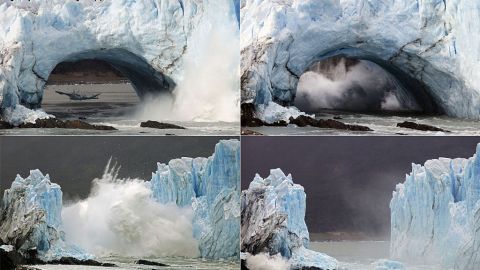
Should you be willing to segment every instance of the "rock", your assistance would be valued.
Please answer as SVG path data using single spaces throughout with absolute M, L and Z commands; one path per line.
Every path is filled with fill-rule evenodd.
M 54 118 L 49 118 L 47 119 L 38 119 L 33 123 L 26 123 L 22 124 L 17 128 L 53 128 L 74 129 L 97 130 L 118 130 L 115 128 L 110 126 L 100 125 L 95 125 L 91 124 L 78 120 L 68 120 L 64 121 Z
M 323 119 L 318 120 L 308 116 L 301 115 L 296 118 L 290 117 L 289 122 L 298 126 L 301 127 L 309 126 L 321 128 L 327 128 L 343 130 L 360 131 L 372 131 L 371 129 L 365 126 L 355 125 L 351 125 L 335 120 L 329 119 L 325 120 Z
M 242 103 L 241 106 L 241 126 L 255 127 L 259 127 L 265 125 L 265 122 L 255 116 L 255 105 L 252 103 Z
M 258 132 L 246 129 L 242 129 L 241 131 L 241 135 L 263 135 L 263 134 Z
M 14 126 L 9 123 L 5 121 L 0 121 L 0 129 L 9 129 L 14 128 L 12 127 Z
M 248 269 L 246 261 L 245 259 L 241 259 L 241 270 L 249 270 L 249 267 Z
M 336 120 L 342 120 L 343 118 L 339 116 L 334 116 L 333 119 Z
M 52 264 L 71 265 L 81 265 L 92 266 L 111 267 L 117 267 L 117 265 L 112 263 L 106 263 L 100 262 L 90 259 L 85 260 L 81 260 L 71 257 L 62 257 L 61 259 L 49 261 L 48 260 L 47 264 Z
M 16 266 L 20 264 L 24 261 L 21 255 L 17 252 L 13 250 L 11 251 L 7 251 L 1 248 L 0 249 L 0 269 L 10 270 L 14 270 Z
M 288 124 L 294 124 L 300 127 L 310 126 L 314 127 L 323 128 L 327 128 L 343 130 L 358 131 L 372 131 L 371 129 L 365 126 L 355 125 L 351 125 L 343 123 L 339 121 L 330 119 L 326 120 L 322 119 L 318 120 L 312 117 L 305 115 L 300 115 L 295 118 L 290 116 L 289 122 L 281 120 L 271 123 L 266 122 L 260 119 L 255 117 L 255 108 L 253 104 L 249 103 L 243 103 L 242 106 L 242 113 L 241 120 L 242 126 L 253 127 L 267 126 L 284 127 L 288 126 Z M 241 134 L 244 135 L 258 135 L 256 134 Z
M 164 267 L 165 266 L 169 266 L 169 265 L 157 262 L 151 261 L 140 259 L 135 262 L 135 264 L 147 265 L 156 266 L 160 266 Z
M 439 128 L 432 126 L 424 124 L 418 124 L 413 122 L 407 121 L 403 121 L 405 122 L 399 123 L 398 122 L 397 127 L 406 128 L 424 131 L 435 131 L 446 132 L 450 132 L 450 131 Z
M 186 128 L 176 125 L 167 123 L 163 123 L 155 121 L 149 121 L 151 120 L 144 122 L 143 122 L 139 125 L 142 127 L 150 128 L 163 129 L 184 129 Z
M 65 128 L 70 129 L 76 129 L 95 130 L 107 130 L 105 131 L 112 130 L 118 130 L 115 128 L 110 126 L 100 125 L 95 125 L 91 124 L 78 120 L 69 120 L 65 121 Z

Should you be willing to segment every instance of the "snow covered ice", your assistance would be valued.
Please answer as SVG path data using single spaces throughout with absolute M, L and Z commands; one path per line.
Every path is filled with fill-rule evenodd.
M 231 243 L 239 243 L 240 219 L 240 142 L 236 140 L 223 140 L 216 144 L 214 154 L 207 158 L 184 158 L 171 160 L 167 165 L 158 163 L 158 169 L 152 176 L 151 181 L 132 180 L 131 185 L 123 188 L 114 187 L 98 188 L 97 190 L 108 192 L 123 192 L 130 187 L 136 187 L 140 189 L 130 193 L 140 192 L 140 196 L 121 201 L 117 196 L 110 212 L 132 216 L 124 212 L 133 209 L 140 209 L 141 205 L 130 208 L 120 203 L 137 203 L 137 199 L 147 194 L 151 198 L 165 206 L 163 209 L 172 209 L 172 202 L 180 207 L 187 206 L 193 209 L 191 227 L 191 233 L 199 245 L 197 254 L 202 258 L 215 259 L 239 259 L 239 246 Z M 73 239 L 64 233 L 64 229 L 66 221 L 62 222 L 62 192 L 60 186 L 51 182 L 48 175 L 44 176 L 39 170 L 33 170 L 28 178 L 17 176 L 10 189 L 6 190 L 3 199 L 3 218 L 0 229 L 0 236 L 3 243 L 15 245 L 15 249 L 24 252 L 36 247 L 40 259 L 47 261 L 67 257 L 74 257 L 80 259 L 89 259 L 94 257 L 69 240 Z M 117 226 L 127 230 L 129 224 L 135 224 L 136 219 Z M 86 202 L 80 201 L 80 212 L 88 211 Z M 123 218 L 107 217 L 109 223 Z M 72 210 L 67 215 L 72 219 Z M 76 224 L 81 227 L 89 224 Z M 150 207 L 156 204 L 144 205 Z
M 405 183 L 397 185 L 390 204 L 391 212 L 391 256 L 396 259 L 433 264 L 441 264 L 444 269 L 475 269 L 480 263 L 480 144 L 478 144 L 475 155 L 469 159 L 459 158 L 455 159 L 441 158 L 427 161 L 423 166 L 415 164 L 412 165 L 412 172 L 406 176 Z
M 242 4 L 241 20 L 242 84 L 242 102 L 252 102 L 258 105 L 267 106 L 273 101 L 283 105 L 293 105 L 299 77 L 315 62 L 334 56 L 340 55 L 373 61 L 392 73 L 392 75 L 418 80 L 427 86 L 426 93 L 449 116 L 480 119 L 480 69 L 479 30 L 480 2 L 473 0 L 458 1 L 426 0 L 386 1 L 380 0 L 366 1 L 362 0 L 328 1 L 306 0 L 271 1 L 245 0 Z
M 247 190 L 242 191 L 241 208 L 242 213 L 241 244 L 242 252 L 253 254 L 267 253 L 272 255 L 279 254 L 288 260 L 293 270 L 310 266 L 325 269 L 337 269 L 337 260 L 322 253 L 316 252 L 308 249 L 309 241 L 309 233 L 305 222 L 306 200 L 306 195 L 302 186 L 293 183 L 291 175 L 286 176 L 280 169 L 270 170 L 270 176 L 264 179 L 257 174 Z

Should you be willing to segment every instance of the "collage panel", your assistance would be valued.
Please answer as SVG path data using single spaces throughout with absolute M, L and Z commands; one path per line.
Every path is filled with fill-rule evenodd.
M 47 0 L 0 0 L 0 197 L 0 270 L 196 269 L 293 270 L 480 270 L 480 0 Z
M 0 0 L 0 134 L 11 135 L 222 135 L 235 136 L 239 134 L 239 20 L 239 4 L 237 0 L 175 1 L 153 0 L 120 1 L 104 0 L 48 0 Z
M 457 269 L 478 269 L 480 246 L 480 139 L 475 137 L 289 137 L 242 137 L 241 247 L 242 269 L 343 269 L 360 270 L 401 269 L 424 270 Z
M 103 136 L 63 137 L 41 136 L 27 137 L 0 137 L 1 154 L 0 187 L 4 198 L 1 202 L 0 255 L 1 269 L 106 269 L 170 269 L 239 269 L 239 238 L 240 220 L 239 216 L 240 200 L 240 143 L 238 137 L 133 137 L 123 136 L 109 137 Z M 18 265 L 29 265 L 23 268 Z
M 413 0 L 395 1 L 373 0 L 312 0 L 268 1 L 242 0 L 240 35 L 241 65 L 242 135 L 458 135 L 475 136 L 480 135 L 479 123 L 480 117 L 480 44 L 480 2 L 471 0 L 449 1 L 421 1 Z

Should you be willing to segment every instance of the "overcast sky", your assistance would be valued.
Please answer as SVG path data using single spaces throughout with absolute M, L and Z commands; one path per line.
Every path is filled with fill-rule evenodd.
M 172 159 L 182 157 L 207 157 L 213 154 L 215 144 L 224 137 L 171 137 L 165 136 L 147 137 L 137 136 L 131 137 L 117 136 L 113 137 L 93 136 L 77 136 L 73 137 L 49 136 L 26 137 L 16 136 L 12 137 L 0 137 L 0 190 L 2 195 L 4 189 L 9 188 L 17 173 L 26 178 L 30 169 L 39 169 L 45 174 L 50 174 L 52 182 L 60 184 L 66 198 L 79 197 L 85 197 L 89 194 L 91 180 L 100 177 L 110 157 L 121 166 L 120 177 L 135 177 L 150 180 L 152 172 L 156 171 L 156 163 L 161 162 L 165 163 Z
M 389 202 L 396 184 L 404 181 L 405 175 L 411 171 L 411 162 L 423 164 L 428 159 L 443 157 L 472 157 L 480 138 L 470 137 L 295 137 L 242 137 L 242 189 L 246 189 L 257 171 L 262 177 L 267 177 L 270 169 L 279 167 L 286 173 L 292 173 L 294 182 L 303 185 L 307 194 L 307 206 L 306 221 L 310 232 L 321 232 L 342 231 L 367 233 L 373 236 L 388 236 L 390 229 L 390 217 Z

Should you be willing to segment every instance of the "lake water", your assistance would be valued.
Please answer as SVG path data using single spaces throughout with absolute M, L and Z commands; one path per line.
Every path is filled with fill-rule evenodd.
M 325 253 L 335 258 L 339 261 L 339 270 L 371 270 L 375 268 L 371 264 L 380 259 L 389 259 L 390 241 L 332 241 L 330 242 L 314 242 L 310 243 L 310 249 L 324 253 Z M 423 265 L 413 265 L 403 262 L 407 270 L 440 270 L 439 266 Z
M 181 126 L 187 128 L 183 130 L 177 129 L 161 129 L 143 128 L 139 126 L 142 120 L 134 118 L 134 114 L 140 102 L 139 98 L 133 89 L 130 84 L 91 84 L 89 85 L 47 85 L 44 94 L 42 105 L 42 109 L 48 113 L 54 115 L 58 118 L 64 120 L 80 119 L 91 124 L 106 125 L 114 127 L 119 131 L 71 130 L 73 129 L 22 129 L 0 130 L 0 134 L 11 135 L 123 135 L 239 135 L 239 122 L 208 122 L 186 121 L 161 121 Z M 76 101 L 70 100 L 68 96 L 57 94 L 55 90 L 58 90 L 69 93 L 76 91 L 86 95 L 92 95 L 100 93 L 99 99 L 94 100 Z
M 199 270 L 236 270 L 240 269 L 240 262 L 222 261 L 210 261 L 201 259 L 183 258 L 167 258 L 149 259 L 147 260 L 163 263 L 169 265 L 165 267 L 134 264 L 134 262 L 140 258 L 116 257 L 104 257 L 102 258 L 97 258 L 98 261 L 105 262 L 109 262 L 118 265 L 118 267 L 98 267 L 90 266 L 68 265 L 36 265 L 32 267 L 44 270 L 88 270 L 131 269 L 146 269 L 153 270 L 151 269 L 174 270 L 186 269 Z

